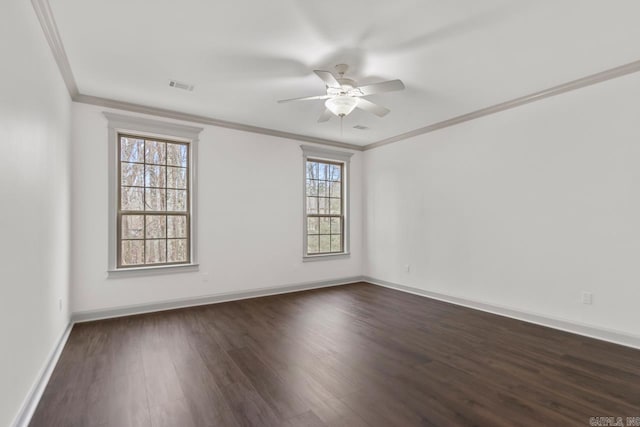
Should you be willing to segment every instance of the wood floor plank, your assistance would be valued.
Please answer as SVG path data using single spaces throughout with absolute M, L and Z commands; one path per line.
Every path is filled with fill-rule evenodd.
M 175 400 L 183 399 L 184 395 L 171 355 L 167 349 L 143 350 L 144 370 L 145 380 L 148 398 L 150 406 L 159 406 Z
M 313 411 L 327 427 L 366 427 L 370 426 L 361 417 L 338 398 L 333 398 L 331 399 L 323 400 L 313 406 Z
M 312 411 L 309 411 L 304 413 L 297 416 L 291 418 L 284 423 L 282 427 L 327 427 L 325 423 Z
M 458 306 L 363 283 L 343 286 L 85 323 L 75 325 L 33 417 L 30 426 L 230 426 L 316 426 L 333 427 L 396 426 L 491 426 L 588 425 L 590 416 L 640 416 L 640 351 Z
M 145 375 L 141 372 L 131 375 L 121 375 L 109 377 L 100 388 L 100 397 L 92 399 L 90 404 L 93 415 L 100 414 L 99 419 L 105 419 L 104 426 L 115 427 L 119 426 L 126 427 L 151 426 L 151 420 L 147 392 L 145 385 Z
M 239 425 L 249 427 L 276 427 L 282 425 L 283 421 L 275 413 L 254 388 L 243 383 L 238 382 L 229 384 L 223 387 L 223 392 L 226 400 L 231 407 L 236 420 Z
M 255 388 L 262 397 L 282 419 L 288 419 L 301 414 L 310 410 L 309 406 L 304 402 L 298 394 L 298 390 L 287 386 L 278 373 L 271 369 L 258 358 L 252 351 L 247 348 L 228 351 L 228 354 L 232 359 L 249 379 Z
M 177 426 L 184 427 L 196 427 L 199 425 L 193 420 L 191 409 L 186 399 L 178 399 L 166 403 L 166 404 L 153 407 L 150 408 L 150 413 L 151 423 L 153 427 L 173 427 Z

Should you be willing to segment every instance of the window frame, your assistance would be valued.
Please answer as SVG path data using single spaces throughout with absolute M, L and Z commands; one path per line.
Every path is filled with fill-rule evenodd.
M 197 257 L 197 178 L 197 146 L 199 135 L 203 128 L 149 119 L 142 117 L 128 116 L 107 112 L 102 113 L 108 119 L 109 141 L 109 253 L 107 269 L 109 276 L 129 273 L 135 275 L 149 273 L 197 270 L 198 266 Z M 182 143 L 188 145 L 188 171 L 187 182 L 188 196 L 187 221 L 189 245 L 188 251 L 190 258 L 189 262 L 167 263 L 133 266 L 122 266 L 119 258 L 121 251 L 119 247 L 122 236 L 118 236 L 121 215 L 120 208 L 120 170 L 121 164 L 119 155 L 120 151 L 120 135 L 157 140 L 172 143 Z
M 190 209 L 191 203 L 191 176 L 190 178 L 191 166 L 190 156 L 191 148 L 190 143 L 182 141 L 154 137 L 152 138 L 138 134 L 119 132 L 117 133 L 118 147 L 117 164 L 118 176 L 117 213 L 116 252 L 116 267 L 119 269 L 128 269 L 144 267 L 151 267 L 177 265 L 186 265 L 191 264 L 191 213 Z M 186 211 L 182 212 L 164 210 L 166 211 L 142 210 L 126 211 L 122 209 L 122 161 L 121 157 L 122 153 L 122 138 L 140 139 L 145 141 L 151 141 L 177 145 L 182 145 L 186 146 L 187 152 L 187 172 L 186 181 L 187 201 Z M 144 217 L 143 221 L 146 229 L 146 219 L 147 215 L 165 216 L 180 216 L 186 218 L 187 238 L 189 243 L 187 249 L 187 261 L 154 263 L 155 264 L 127 265 L 122 265 L 122 242 L 128 240 L 143 240 L 146 252 L 146 244 L 147 240 L 159 240 L 157 239 L 148 239 L 146 235 L 146 231 L 141 239 L 122 239 L 122 217 L 126 215 L 138 215 Z M 162 240 L 165 240 L 165 251 L 168 251 L 169 236 L 165 236 Z M 143 191 L 147 189 L 146 184 L 141 187 Z M 142 165 L 148 165 L 145 160 Z M 164 168 L 170 167 L 167 163 Z M 165 186 L 165 189 L 170 189 Z
M 310 261 L 324 260 L 346 258 L 350 257 L 350 161 L 353 153 L 344 151 L 333 150 L 307 145 L 300 145 L 303 153 L 302 170 L 302 206 L 303 210 L 302 223 L 303 234 L 302 243 L 303 262 Z M 311 254 L 307 253 L 308 245 L 308 218 L 310 217 L 307 211 L 307 161 L 318 161 L 342 165 L 341 201 L 342 205 L 342 252 L 338 252 Z

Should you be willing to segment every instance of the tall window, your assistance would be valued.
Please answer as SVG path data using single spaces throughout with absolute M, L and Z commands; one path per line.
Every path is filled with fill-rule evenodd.
M 305 257 L 309 258 L 348 253 L 348 231 L 347 172 L 348 164 L 351 153 L 328 150 L 307 146 L 302 146 L 304 154 L 305 180 L 305 204 L 304 208 L 305 224 Z
M 179 264 L 191 263 L 190 221 L 190 162 L 189 143 L 118 133 L 118 168 L 119 180 L 117 226 L 117 268 Z
M 307 210 L 307 255 L 338 253 L 344 252 L 343 237 L 344 233 L 343 182 L 343 164 L 313 159 L 307 159 L 306 166 Z

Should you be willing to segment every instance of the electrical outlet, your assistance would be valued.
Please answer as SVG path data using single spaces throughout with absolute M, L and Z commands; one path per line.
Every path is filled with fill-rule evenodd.
M 408 273 L 412 272 L 411 271 L 411 266 L 410 264 L 406 264 L 404 267 L 405 271 Z
M 208 282 L 209 278 L 209 274 L 207 272 L 203 272 L 205 273 L 202 273 L 202 282 Z
M 582 295 L 582 303 L 584 304 L 591 305 L 593 302 L 593 294 L 590 292 L 584 292 L 583 290 Z

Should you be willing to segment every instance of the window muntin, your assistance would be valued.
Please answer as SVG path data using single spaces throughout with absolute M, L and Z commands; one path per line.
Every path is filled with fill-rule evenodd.
M 307 246 L 305 255 L 309 256 L 345 253 L 344 233 L 345 227 L 344 178 L 345 163 L 317 159 L 307 158 L 305 164 L 305 174 L 306 202 L 305 206 L 306 238 Z
M 190 221 L 190 147 L 189 143 L 125 134 L 120 133 L 118 137 L 118 201 L 117 224 L 117 268 L 124 268 L 182 264 L 191 263 Z

